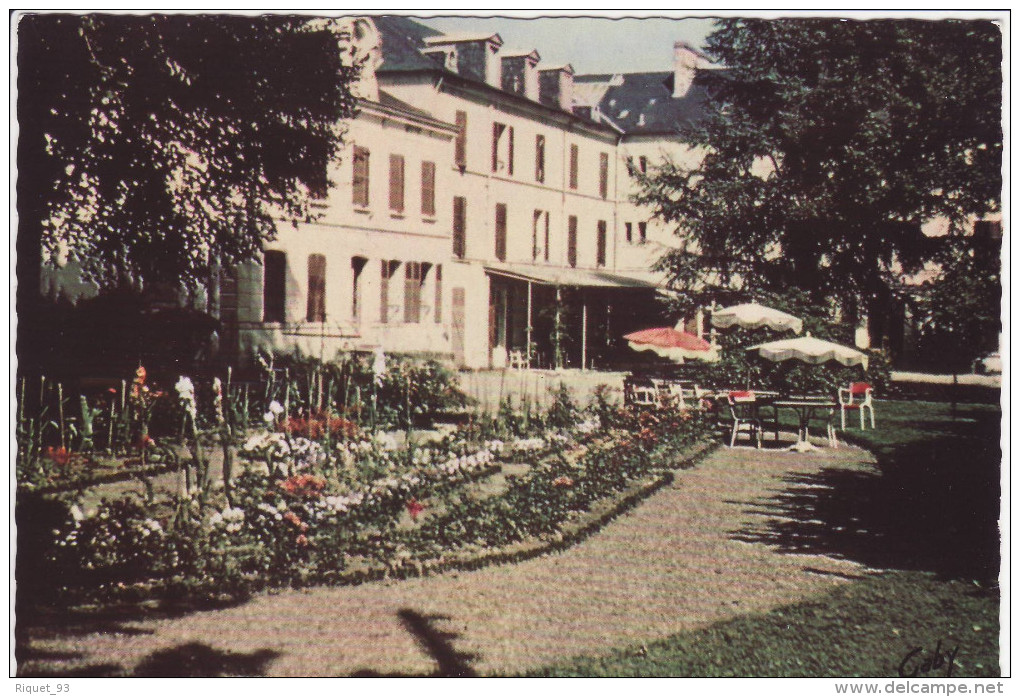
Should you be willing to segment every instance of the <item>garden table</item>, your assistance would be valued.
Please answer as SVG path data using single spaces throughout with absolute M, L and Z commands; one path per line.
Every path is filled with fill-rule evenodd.
M 831 417 L 839 406 L 834 400 L 821 397 L 799 397 L 793 396 L 773 401 L 770 403 L 777 408 L 787 408 L 793 410 L 797 415 L 799 423 L 798 440 L 789 450 L 799 452 L 809 452 L 819 450 L 808 441 L 808 425 L 816 411 L 828 409 Z M 833 437 L 831 431 L 829 435 L 831 441 Z

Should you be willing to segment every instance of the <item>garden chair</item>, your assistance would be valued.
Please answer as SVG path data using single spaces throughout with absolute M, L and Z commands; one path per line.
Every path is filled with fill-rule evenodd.
M 508 360 L 508 368 L 513 369 L 522 370 L 530 367 L 528 359 L 524 351 L 516 350 L 509 351 Z
M 830 447 L 834 449 L 838 448 L 838 442 L 836 436 L 836 430 L 834 424 L 834 409 L 828 409 L 822 412 L 816 411 L 811 414 L 808 420 L 808 428 L 813 424 L 824 424 L 826 429 L 826 436 L 829 442 Z M 808 433 L 804 432 L 804 440 L 808 440 Z
M 624 389 L 625 405 L 632 406 L 653 407 L 658 405 L 658 393 L 654 386 L 627 379 L 624 384 Z
M 860 413 L 860 429 L 865 430 L 865 410 L 870 410 L 871 429 L 875 429 L 875 421 L 873 403 L 873 389 L 870 384 L 859 382 L 854 382 L 847 388 L 839 388 L 838 393 L 838 399 L 840 407 L 841 430 L 846 430 L 846 412 L 855 410 Z
M 727 397 L 727 412 L 728 418 L 725 422 L 730 431 L 730 447 L 734 447 L 739 433 L 745 431 L 756 444 L 757 449 L 762 447 L 762 424 L 758 417 L 753 393 L 745 392 L 731 392 Z

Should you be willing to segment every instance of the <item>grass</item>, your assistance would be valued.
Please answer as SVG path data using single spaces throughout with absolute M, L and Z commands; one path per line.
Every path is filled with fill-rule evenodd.
M 744 616 L 697 631 L 595 657 L 581 657 L 532 672 L 528 676 L 709 677 L 755 676 L 760 677 L 896 677 L 904 657 L 919 645 L 923 650 L 905 665 L 907 673 L 936 650 L 938 644 L 943 655 L 957 646 L 952 677 L 998 676 L 998 597 L 993 593 L 959 581 L 943 582 L 923 572 L 890 572 L 844 585 L 823 596 L 774 610 L 766 614 Z M 924 675 L 945 678 L 945 667 Z
M 790 482 L 791 488 L 774 497 L 775 517 L 759 528 L 741 531 L 737 539 L 772 546 L 779 553 L 825 554 L 850 559 L 882 571 L 840 587 L 826 595 L 758 615 L 746 616 L 642 646 L 629 647 L 604 656 L 583 656 L 530 673 L 547 676 L 897 676 L 900 663 L 915 646 L 923 649 L 914 659 L 925 660 L 940 645 L 943 653 L 958 646 L 953 676 L 998 676 L 999 554 L 998 531 L 1001 411 L 990 405 L 959 405 L 955 419 L 946 403 L 882 401 L 876 404 L 876 429 L 840 431 L 840 438 L 872 450 L 876 457 L 879 475 L 824 468 Z

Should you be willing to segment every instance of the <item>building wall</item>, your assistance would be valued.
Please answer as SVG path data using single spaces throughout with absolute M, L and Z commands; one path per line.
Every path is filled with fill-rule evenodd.
M 651 172 L 666 161 L 671 161 L 685 167 L 695 167 L 699 163 L 700 153 L 673 137 L 664 136 L 629 136 L 622 142 L 617 152 L 617 169 L 619 197 L 618 212 L 620 221 L 616 256 L 619 271 L 649 271 L 664 254 L 680 245 L 682 241 L 675 234 L 675 225 L 655 219 L 650 208 L 635 204 L 629 199 L 640 191 L 636 178 L 631 176 L 629 166 L 639 170 L 642 157 L 646 164 L 646 171 Z M 646 226 L 646 241 L 640 240 L 639 225 L 643 221 Z M 627 241 L 627 223 L 631 223 L 631 240 Z
M 432 127 L 365 105 L 350 126 L 342 155 L 329 172 L 333 184 L 316 207 L 321 215 L 316 220 L 295 226 L 281 220 L 277 239 L 266 246 L 267 251 L 286 252 L 285 322 L 264 322 L 262 266 L 250 265 L 239 271 L 238 299 L 239 349 L 249 353 L 255 349 L 291 350 L 330 359 L 339 351 L 383 346 L 387 351 L 450 355 L 448 270 L 451 245 L 451 209 L 445 203 L 453 130 Z M 325 322 L 307 321 L 309 285 L 308 258 L 315 253 L 326 257 Z M 404 312 L 406 267 L 413 262 L 427 264 L 421 296 L 419 321 L 409 321 Z M 354 205 L 354 147 L 368 149 L 368 206 Z M 394 154 L 404 156 L 403 211 L 392 210 L 390 204 L 390 156 Z M 422 213 L 422 161 L 435 162 L 435 214 Z M 382 321 L 382 269 L 384 260 L 398 264 L 389 283 L 387 322 Z M 358 317 L 354 315 L 355 270 L 352 259 L 364 262 L 359 275 Z M 436 267 L 442 267 L 439 321 L 436 321 Z

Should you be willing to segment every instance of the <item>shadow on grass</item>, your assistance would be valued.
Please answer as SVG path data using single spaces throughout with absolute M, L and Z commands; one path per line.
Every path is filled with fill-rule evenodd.
M 783 552 L 826 555 L 848 559 L 876 568 L 930 571 L 948 577 L 994 583 L 999 571 L 1000 448 L 998 415 L 992 414 L 969 423 L 917 425 L 935 431 L 927 440 L 875 447 L 879 474 L 826 468 L 811 474 L 787 476 L 785 491 L 752 504 L 748 511 L 758 516 L 757 521 L 730 535 L 733 539 L 767 544 Z M 850 432 L 845 433 L 848 440 L 856 440 Z
M 436 627 L 436 623 L 449 620 L 449 615 L 425 615 L 410 609 L 405 608 L 398 611 L 398 616 L 404 626 L 414 637 L 420 647 L 434 659 L 437 665 L 436 670 L 429 674 L 399 674 L 395 673 L 385 674 L 369 670 L 365 670 L 354 673 L 354 677 L 475 677 L 478 676 L 469 662 L 477 656 L 457 651 L 452 643 L 460 636 L 456 633 L 441 630 Z
M 222 651 L 198 642 L 190 642 L 176 647 L 155 652 L 142 661 L 134 671 L 134 676 L 145 677 L 254 677 L 263 676 L 269 662 L 280 656 L 280 652 L 266 649 L 245 653 Z

